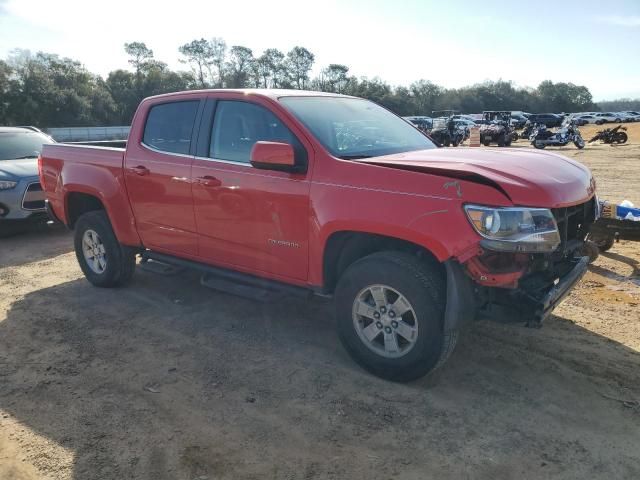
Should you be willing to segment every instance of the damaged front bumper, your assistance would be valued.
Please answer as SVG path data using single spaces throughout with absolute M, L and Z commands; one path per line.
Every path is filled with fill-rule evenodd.
M 570 292 L 575 285 L 586 273 L 589 260 L 588 256 L 580 256 L 565 259 L 554 265 L 554 272 L 560 272 L 550 275 L 547 271 L 523 277 L 516 288 L 484 288 L 480 287 L 479 292 L 483 298 L 479 311 L 481 317 L 505 322 L 521 322 L 530 327 L 539 327 L 558 305 Z
M 585 256 L 566 261 L 573 264 L 572 268 L 551 287 L 543 296 L 539 298 L 526 292 L 525 293 L 534 309 L 532 318 L 527 321 L 527 326 L 539 326 L 544 320 L 555 308 L 570 292 L 574 286 L 586 273 L 589 260 L 589 256 Z

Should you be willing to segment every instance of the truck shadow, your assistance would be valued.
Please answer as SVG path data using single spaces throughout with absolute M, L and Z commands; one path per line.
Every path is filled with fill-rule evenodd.
M 73 237 L 70 231 L 62 227 L 43 224 L 21 226 L 20 232 L 4 237 L 0 236 L 0 268 L 14 266 L 48 259 L 73 250 Z
M 614 478 L 633 478 L 640 470 L 640 462 L 633 452 L 640 438 L 639 410 L 616 399 L 639 400 L 640 353 L 556 316 L 541 331 L 481 322 L 465 335 L 452 359 L 438 375 L 405 385 L 382 381 L 363 372 L 347 357 L 335 336 L 331 305 L 325 301 L 288 298 L 274 304 L 261 304 L 204 289 L 190 272 L 169 278 L 138 271 L 130 288 L 115 290 L 95 289 L 82 279 L 35 291 L 12 304 L 0 326 L 0 408 L 10 420 L 74 454 L 70 465 L 54 464 L 75 479 L 98 478 L 318 478 L 336 474 L 344 479 L 355 476 L 392 477 L 400 464 L 405 472 L 436 473 L 441 478 L 461 478 L 473 470 L 475 478 L 536 478 L 576 469 Z M 38 447 L 23 451 L 27 461 L 45 470 L 51 468 Z

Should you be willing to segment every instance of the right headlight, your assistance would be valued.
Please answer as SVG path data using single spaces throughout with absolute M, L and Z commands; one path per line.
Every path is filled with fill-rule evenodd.
M 475 205 L 466 205 L 464 208 L 470 222 L 474 228 L 483 238 L 481 245 L 489 250 L 532 253 L 541 252 L 550 252 L 556 249 L 561 242 L 556 222 L 550 210 L 538 208 L 504 207 L 491 207 Z
M 6 190 L 14 188 L 17 184 L 17 182 L 13 181 L 8 181 L 0 180 L 0 190 Z

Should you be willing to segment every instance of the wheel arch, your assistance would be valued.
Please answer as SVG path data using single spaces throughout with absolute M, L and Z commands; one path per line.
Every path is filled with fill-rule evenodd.
M 83 214 L 93 211 L 104 211 L 107 216 L 117 238 L 122 244 L 136 247 L 141 245 L 141 241 L 137 233 L 133 216 L 128 200 L 120 195 L 104 197 L 99 190 L 94 190 L 83 185 L 67 185 L 64 191 L 64 221 L 68 228 L 73 229 L 78 219 Z
M 434 252 L 422 245 L 406 239 L 374 233 L 346 230 L 333 232 L 327 239 L 323 254 L 322 270 L 323 276 L 322 291 L 329 294 L 333 292 L 342 273 L 351 265 L 358 260 L 370 254 L 382 251 L 400 251 L 410 253 L 423 260 L 434 264 L 442 275 L 445 275 L 444 265 Z
M 72 229 L 74 228 L 77 221 L 80 216 L 91 211 L 97 211 L 104 210 L 108 214 L 103 202 L 98 195 L 79 191 L 73 191 L 67 193 L 65 197 L 65 206 L 67 226 Z

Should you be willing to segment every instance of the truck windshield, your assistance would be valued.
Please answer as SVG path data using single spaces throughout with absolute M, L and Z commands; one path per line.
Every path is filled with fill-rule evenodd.
M 311 97 L 298 97 L 293 96 L 279 98 L 285 107 L 305 125 L 325 148 L 334 156 L 345 159 L 359 159 L 418 150 L 436 148 L 435 144 L 411 124 L 372 102 L 363 99 L 325 96 Z
M 0 161 L 5 160 L 12 160 L 38 157 L 42 149 L 43 144 L 53 143 L 51 139 L 45 135 L 36 132 L 24 131 L 18 131 L 16 132 L 0 132 Z

